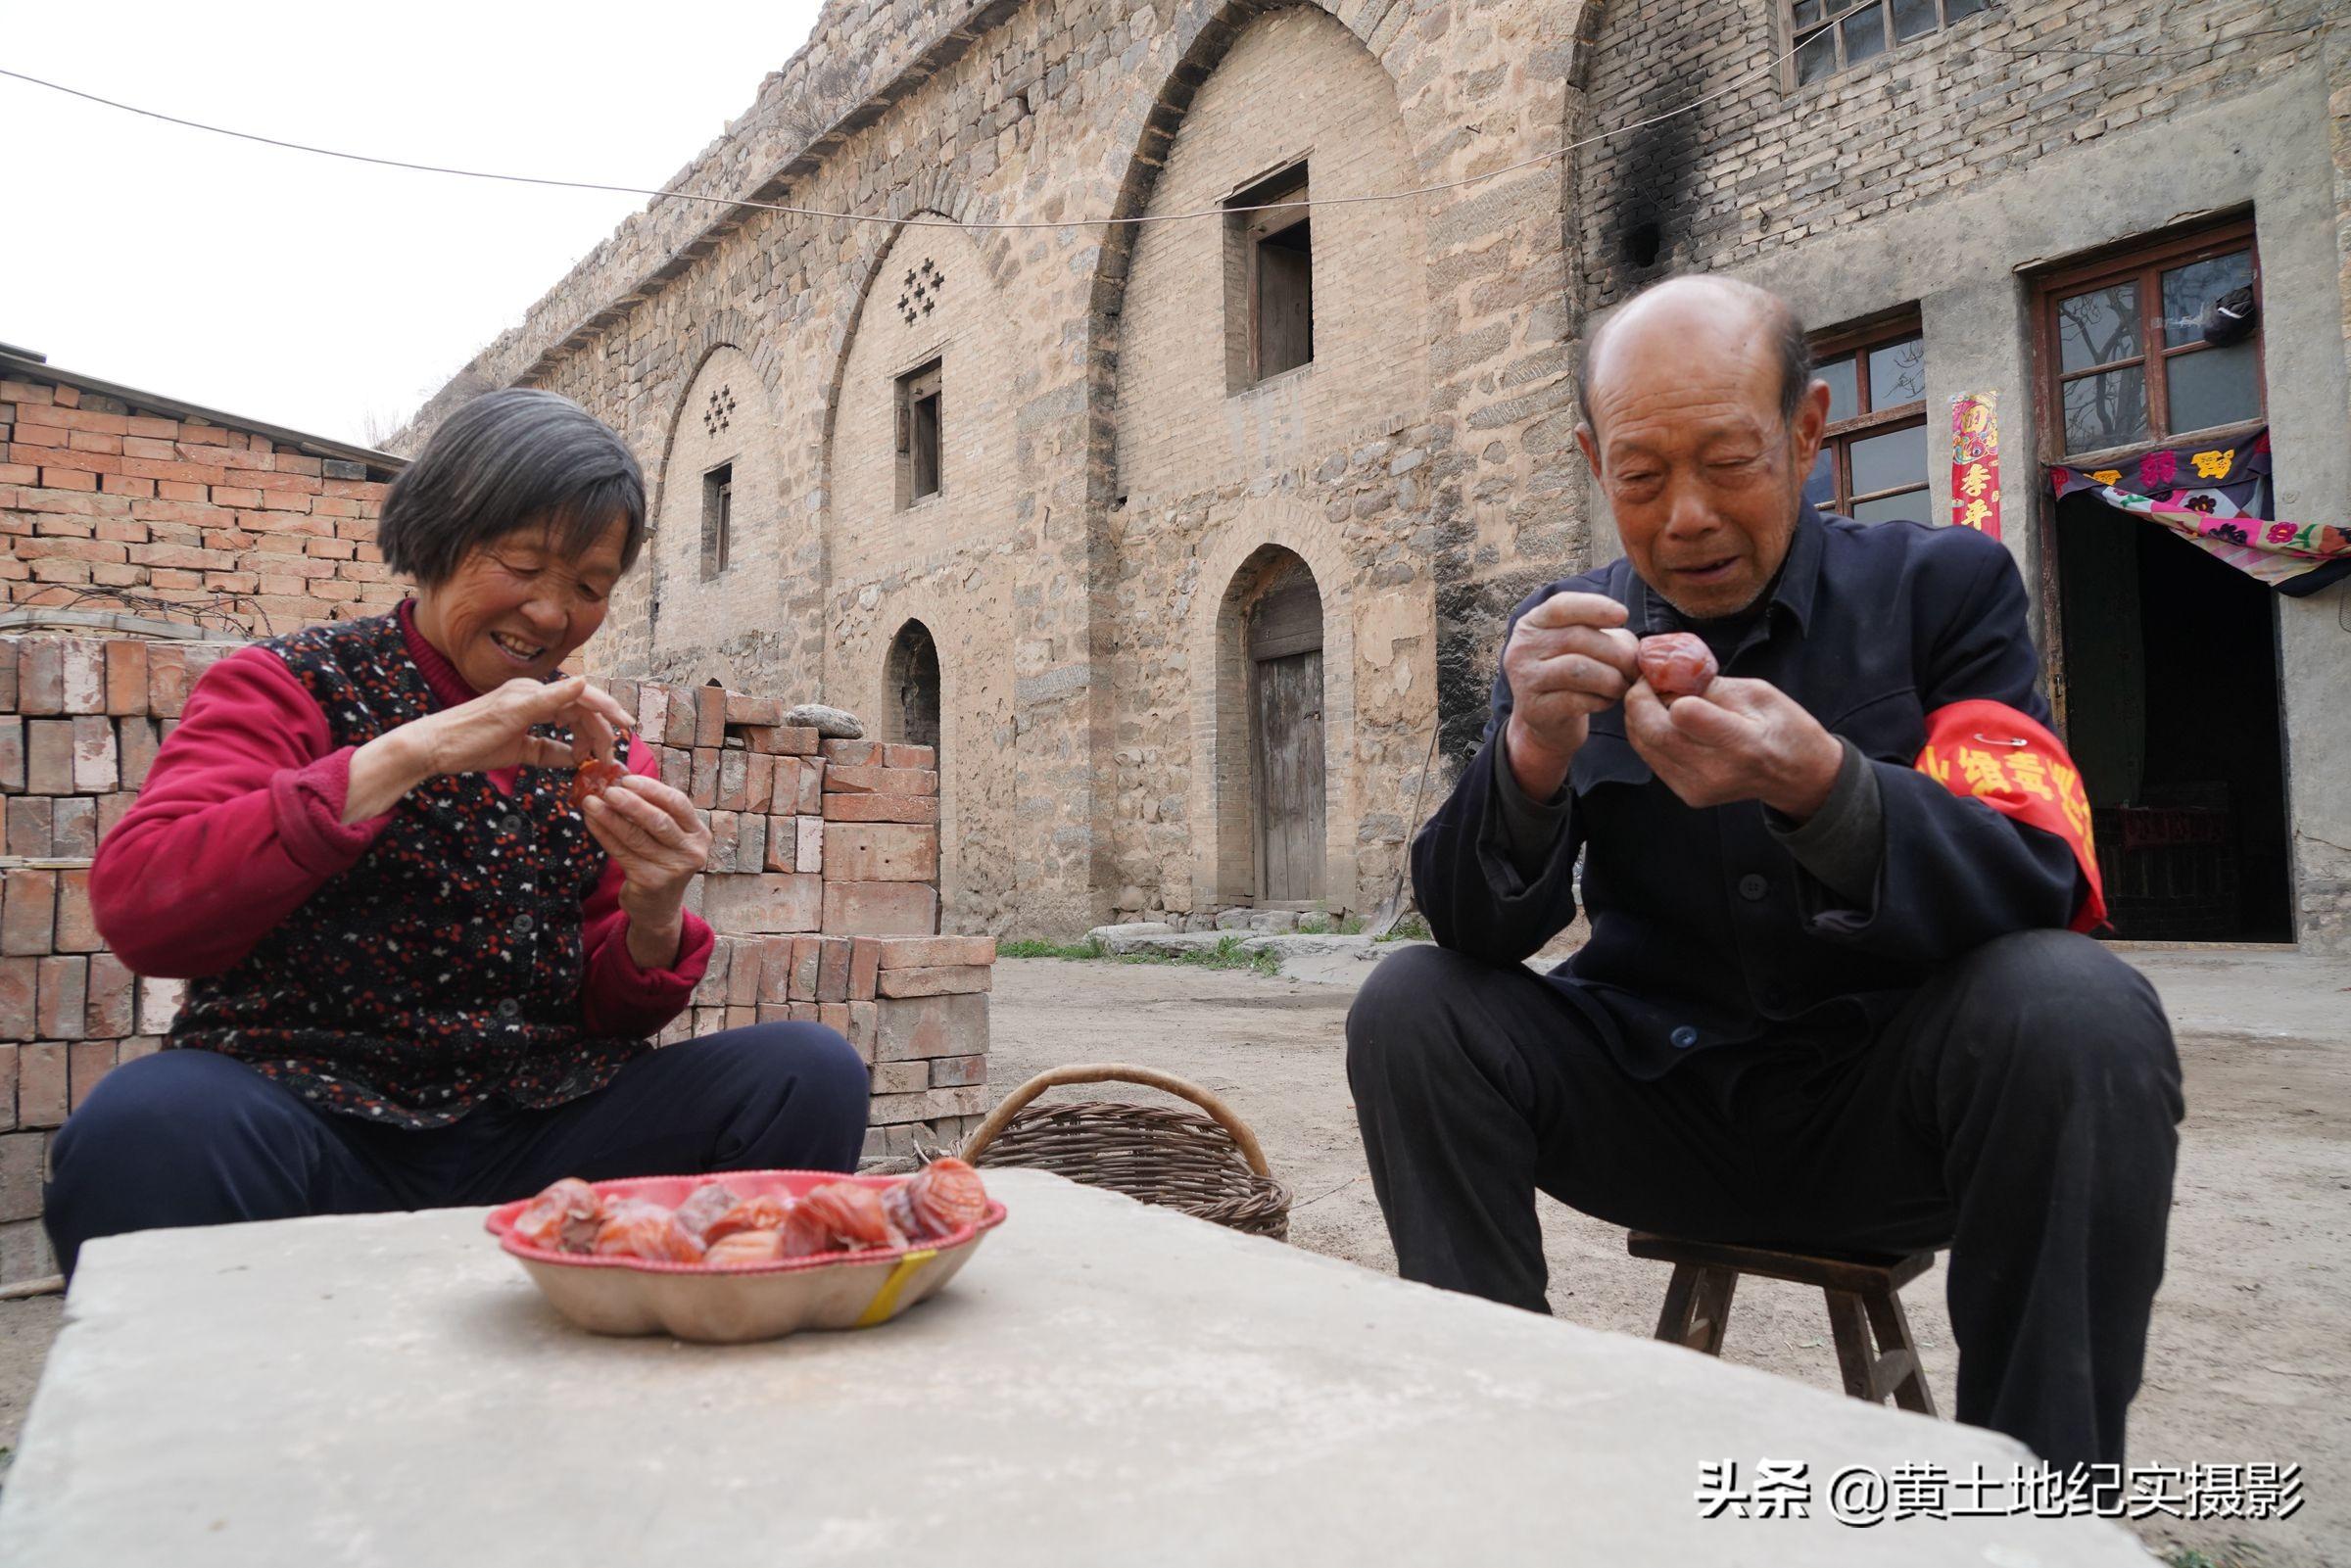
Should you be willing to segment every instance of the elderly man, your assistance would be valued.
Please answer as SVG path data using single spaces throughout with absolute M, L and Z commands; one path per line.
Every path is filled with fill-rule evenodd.
M 2013 1434 L 2053 1464 L 2119 1461 L 2162 1264 L 2183 1092 L 2167 1018 L 2143 978 L 2083 934 L 2100 908 L 2085 835 L 2047 802 L 2085 812 L 2046 721 L 2019 573 L 2000 545 L 1970 530 L 1827 518 L 1802 499 L 1830 401 L 1792 310 L 1759 289 L 1685 278 L 1655 287 L 1615 312 L 1586 350 L 1582 448 L 1609 501 L 1625 557 L 1534 594 L 1513 614 L 1482 748 L 1414 845 L 1415 889 L 1440 944 L 1384 961 L 1349 1014 L 1349 1071 L 1376 1190 L 1406 1277 L 1544 1311 L 1547 1280 L 1534 1191 L 1614 1223 L 1704 1239 L 1835 1252 L 1950 1248 L 1948 1301 L 1959 1351 L 1958 1418 Z M 1638 639 L 1678 630 L 1703 639 L 1723 673 L 1703 694 L 1665 701 L 1640 677 Z M 1549 975 L 1522 963 L 1574 918 L 1578 852 L 1592 939 Z

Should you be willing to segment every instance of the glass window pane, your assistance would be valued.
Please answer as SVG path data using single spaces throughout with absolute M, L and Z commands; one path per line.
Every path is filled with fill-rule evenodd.
M 1833 509 L 1836 501 L 1835 462 L 1835 449 L 1833 444 L 1823 444 L 1803 490 L 1803 499 L 1817 508 Z
M 1854 441 L 1849 446 L 1851 494 L 1860 495 L 1925 483 L 1927 475 L 1927 443 L 1925 426 L 1921 425 Z
M 2062 395 L 2067 452 L 2095 451 L 2139 441 L 2148 434 L 2143 366 L 2131 366 L 2124 369 L 2087 376 L 2064 385 Z
M 1887 46 L 1882 5 L 1872 4 L 1860 8 L 1847 16 L 1840 24 L 1845 46 L 1846 63 L 1849 67 L 1883 52 Z
M 1833 394 L 1827 418 L 1833 423 L 1853 417 L 1860 411 L 1857 397 L 1855 359 L 1849 355 L 1815 367 L 1815 378 L 1828 384 Z
M 2077 295 L 2060 302 L 2057 308 L 2061 367 L 2066 372 L 2136 356 L 2142 352 L 2135 281 Z
M 1796 0 L 1793 10 L 1793 24 L 1799 30 L 1816 24 L 1820 21 L 1822 0 Z
M 1869 523 L 1901 520 L 1924 522 L 1930 520 L 1931 500 L 1927 490 L 1919 489 L 1861 502 L 1853 507 L 1851 515 L 1856 522 Z
M 1913 337 L 1895 344 L 1871 351 L 1869 355 L 1870 399 L 1872 410 L 1883 410 L 1925 398 L 1923 337 Z
M 1933 30 L 1937 24 L 1936 0 L 1894 0 L 1894 22 L 1896 41 L 1905 41 Z
M 2201 341 L 2201 314 L 2208 302 L 2232 290 L 2252 284 L 2251 253 L 2247 251 L 2203 261 L 2162 273 L 2165 345 L 2171 347 Z
M 1835 73 L 1836 66 L 1834 28 L 1825 27 L 1800 44 L 1796 59 L 1799 85 L 1814 83 Z
M 2182 433 L 2257 418 L 2263 409 L 2253 343 L 2247 341 L 2177 356 L 2166 361 L 2170 426 L 2175 433 Z
M 1944 18 L 1946 24 L 1975 14 L 1987 8 L 1991 0 L 1944 0 Z

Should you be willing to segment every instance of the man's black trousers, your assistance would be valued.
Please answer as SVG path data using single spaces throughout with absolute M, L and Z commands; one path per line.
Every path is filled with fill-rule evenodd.
M 1695 1054 L 1653 1082 L 1625 1073 L 1561 992 L 1523 967 L 1497 968 L 1439 948 L 1410 949 L 1381 962 L 1348 1016 L 1349 1071 L 1374 1184 L 1405 1277 L 1542 1311 L 1548 1284 L 1534 1191 L 1617 1224 L 1689 1238 L 1822 1251 L 1894 1252 L 1948 1247 L 1948 1307 L 1959 1351 L 1957 1418 L 2015 1436 L 2053 1465 L 2122 1461 L 2126 1411 L 2138 1387 L 2152 1300 L 2161 1278 L 2183 1094 L 2171 1029 L 2151 986 L 2126 964 L 2084 936 L 2034 930 L 2001 938 L 1944 968 L 1861 1051 L 1834 1054 L 1800 1044 L 1720 1047 Z

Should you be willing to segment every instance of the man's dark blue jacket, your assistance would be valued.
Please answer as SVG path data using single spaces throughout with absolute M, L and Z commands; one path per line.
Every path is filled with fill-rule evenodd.
M 2064 840 L 1950 791 L 1913 769 L 1932 711 L 1967 698 L 1994 699 L 2046 724 L 2020 575 L 2004 546 L 1973 530 L 1895 522 L 1862 525 L 1804 507 L 1765 608 L 1724 662 L 1722 673 L 1771 682 L 1858 750 L 1873 775 L 1884 826 L 1873 892 L 1864 904 L 1836 893 L 1799 864 L 1785 830 L 1758 801 L 1696 810 L 1674 795 L 1627 741 L 1621 704 L 1595 715 L 1570 770 L 1563 830 L 1549 856 L 1521 870 L 1508 830 L 1496 771 L 1512 694 L 1498 675 L 1481 753 L 1413 845 L 1415 893 L 1442 945 L 1500 964 L 1523 961 L 1574 918 L 1577 852 L 1592 938 L 1549 978 L 1576 1002 L 1629 1071 L 1655 1077 L 1696 1050 L 1753 1041 L 1805 1041 L 1834 1051 L 1861 1046 L 1936 967 L 2008 931 L 2066 926 L 2077 906 L 2079 870 Z M 1621 557 L 1605 568 L 1547 587 L 1518 605 L 1511 620 L 1559 591 L 1604 594 L 1625 604 L 1636 637 L 1686 627 Z

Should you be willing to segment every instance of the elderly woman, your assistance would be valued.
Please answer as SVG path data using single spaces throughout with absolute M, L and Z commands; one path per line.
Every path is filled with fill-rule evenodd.
M 521 389 L 483 396 L 453 416 L 389 490 L 378 534 L 386 559 L 419 590 L 392 613 L 262 641 L 216 665 L 198 685 L 134 807 L 103 844 L 90 878 L 98 927 L 135 972 L 191 981 L 165 1050 L 111 1072 L 56 1137 L 46 1219 L 67 1271 L 88 1239 L 144 1228 L 505 1201 L 558 1179 L 763 1167 L 851 1168 L 861 1148 L 869 1093 L 863 1065 L 840 1034 L 807 1022 L 740 1027 L 657 1051 L 647 1040 L 684 1009 L 713 948 L 711 930 L 682 905 L 711 839 L 688 798 L 655 777 L 649 750 L 628 737 L 627 774 L 574 809 L 574 764 L 619 745 L 632 720 L 607 694 L 555 672 L 597 630 L 647 531 L 640 468 L 616 436 L 566 398 Z

